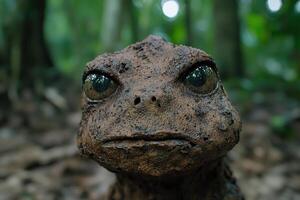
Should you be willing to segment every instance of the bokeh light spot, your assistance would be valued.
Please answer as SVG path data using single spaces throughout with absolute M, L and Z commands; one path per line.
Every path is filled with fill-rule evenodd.
M 279 11 L 282 6 L 282 0 L 267 0 L 267 4 L 268 8 L 271 12 L 275 12 Z
M 295 11 L 298 13 L 300 13 L 300 0 L 298 0 L 296 4 L 295 5 Z
M 175 0 L 169 0 L 165 1 L 162 1 L 162 10 L 164 15 L 170 18 L 172 18 L 176 17 L 179 11 L 179 3 Z

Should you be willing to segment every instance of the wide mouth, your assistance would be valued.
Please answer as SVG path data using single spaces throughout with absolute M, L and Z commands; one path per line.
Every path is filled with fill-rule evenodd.
M 164 131 L 158 131 L 150 134 L 148 133 L 135 133 L 130 136 L 113 136 L 102 140 L 102 145 L 108 144 L 129 143 L 146 143 L 144 144 L 151 143 L 153 144 L 166 143 L 178 144 L 183 143 L 190 143 L 193 147 L 195 144 L 193 140 L 193 139 L 183 134 L 178 132 Z

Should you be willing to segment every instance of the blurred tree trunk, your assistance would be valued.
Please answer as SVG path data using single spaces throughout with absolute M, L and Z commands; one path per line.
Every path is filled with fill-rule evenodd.
M 44 24 L 45 18 L 46 0 L 38 0 L 40 1 L 32 0 L 26 0 L 27 4 L 23 6 L 25 6 L 23 11 L 24 19 L 21 25 L 22 34 L 21 47 L 22 57 L 21 59 L 23 64 L 34 67 L 38 66 L 47 67 L 53 66 L 53 64 L 48 51 L 44 36 Z
M 132 0 L 107 0 L 105 1 L 102 26 L 101 37 L 104 52 L 105 51 L 111 52 L 119 48 L 121 38 L 121 34 L 123 27 L 124 29 L 125 20 L 128 20 L 128 22 L 131 34 L 131 43 L 138 41 L 139 29 L 138 22 L 138 18 L 137 14 L 138 12 L 135 7 Z
M 48 68 L 53 66 L 53 64 L 45 41 L 44 32 L 45 11 L 46 7 L 46 0 L 38 0 L 40 1 L 32 0 L 24 0 L 27 2 L 23 4 L 24 7 L 21 14 L 24 16 L 22 21 L 20 25 L 21 31 L 21 44 L 20 48 L 21 64 L 21 77 L 22 83 L 30 86 L 30 82 L 39 76 L 42 76 L 41 72 L 43 72 L 42 68 Z
M 192 45 L 193 41 L 192 27 L 191 16 L 192 12 L 191 11 L 190 0 L 186 0 L 184 1 L 185 3 L 185 18 L 186 34 L 186 44 L 188 45 Z
M 123 4 L 127 1 L 121 0 L 106 0 L 104 8 L 103 22 L 101 34 L 102 44 L 105 51 L 112 51 L 116 49 L 118 44 L 120 41 L 121 33 L 123 22 L 123 15 L 125 11 L 123 10 L 125 5 Z
M 214 0 L 213 3 L 214 29 L 215 35 L 214 34 L 215 46 L 215 58 L 220 67 L 222 74 L 227 78 L 231 76 L 243 76 L 244 71 L 243 66 L 242 52 L 241 48 L 240 29 L 240 24 L 238 10 L 238 0 Z
M 28 88 L 33 89 L 36 78 L 43 78 L 43 70 L 53 66 L 53 64 L 48 51 L 44 36 L 44 24 L 46 4 L 46 0 L 19 0 L 15 2 L 14 8 L 7 17 L 7 22 L 4 26 L 4 38 L 6 42 L 5 46 L 7 50 L 6 58 L 3 62 L 4 65 L 9 66 L 8 73 L 10 77 L 10 94 L 12 98 L 16 98 L 18 88 L 19 89 Z
M 133 3 L 133 0 L 126 0 L 126 10 L 128 14 L 128 17 L 131 30 L 131 43 L 134 43 L 138 41 L 139 28 L 138 25 L 138 12 Z

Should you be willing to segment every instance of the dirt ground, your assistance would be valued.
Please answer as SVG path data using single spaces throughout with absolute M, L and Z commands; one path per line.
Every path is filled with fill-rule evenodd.
M 0 115 L 0 200 L 29 200 L 33 199 L 50 200 L 69 200 L 83 199 L 96 200 L 105 192 L 114 179 L 114 175 L 91 161 L 80 157 L 76 148 L 75 139 L 81 115 L 79 109 L 68 109 L 56 102 L 51 102 L 51 100 L 36 102 L 28 100 L 22 103 L 16 111 Z M 258 107 L 246 113 L 243 122 L 243 129 L 240 142 L 229 155 L 234 173 L 245 195 L 247 200 L 300 200 L 300 143 L 299 136 L 300 124 L 299 120 L 292 125 L 299 135 L 291 139 L 284 139 L 273 133 L 268 123 L 273 112 L 263 107 Z

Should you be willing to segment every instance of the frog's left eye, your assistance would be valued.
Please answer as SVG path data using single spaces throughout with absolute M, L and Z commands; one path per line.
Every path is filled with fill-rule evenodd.
M 111 95 L 116 90 L 118 85 L 115 80 L 114 80 L 110 77 L 106 75 L 97 73 L 90 73 L 85 79 L 83 85 L 83 89 L 85 94 L 89 99 L 94 101 L 99 100 L 100 100 Z
M 216 72 L 209 66 L 205 64 L 198 64 L 197 66 L 184 77 L 183 81 L 186 86 L 194 92 L 202 94 L 207 94 L 213 91 L 217 86 L 218 82 L 218 78 Z

